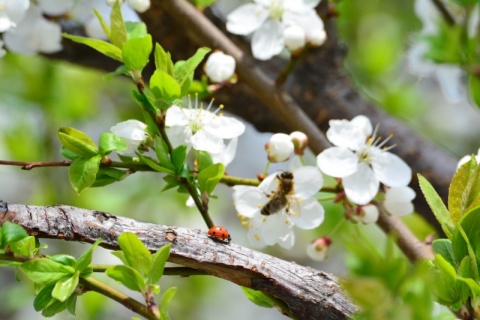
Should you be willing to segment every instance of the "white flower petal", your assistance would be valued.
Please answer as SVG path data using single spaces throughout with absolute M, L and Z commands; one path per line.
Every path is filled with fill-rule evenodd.
M 463 83 L 461 79 L 464 73 L 463 69 L 462 69 L 457 65 L 441 64 L 443 65 L 436 65 L 436 77 L 441 87 L 445 97 L 452 103 L 456 103 L 460 101 L 464 96 L 465 92 Z
M 281 214 L 273 214 L 273 215 L 262 217 L 262 222 L 260 225 L 259 230 L 265 243 L 268 245 L 272 245 L 276 243 L 279 238 L 283 238 L 287 236 L 291 229 L 291 224 L 289 224 L 288 220 L 285 215 Z
M 290 231 L 286 236 L 277 240 L 277 243 L 283 248 L 287 250 L 289 250 L 293 247 L 295 240 L 295 235 L 293 231 Z
M 177 125 L 181 126 L 186 125 L 189 123 L 189 110 L 174 105 L 167 109 L 166 116 L 165 125 L 168 127 Z
M 253 56 L 257 59 L 262 60 L 267 60 L 280 53 L 284 46 L 283 32 L 283 28 L 280 21 L 271 19 L 269 19 L 257 30 L 255 32 L 252 38 L 252 44 L 251 42 Z
M 240 121 L 232 117 L 222 116 L 216 116 L 203 128 L 207 131 L 223 139 L 232 139 L 237 137 L 244 133 L 245 129 L 245 125 Z
M 194 134 L 191 138 L 191 143 L 194 149 L 201 151 L 205 151 L 211 153 L 217 153 L 221 152 L 224 146 L 222 139 L 215 135 L 204 130 L 200 130 Z
M 347 197 L 353 202 L 360 205 L 364 205 L 370 202 L 378 192 L 379 186 L 379 182 L 371 169 L 367 164 L 362 162 L 358 165 L 358 169 L 355 173 L 350 176 L 343 178 L 343 184 L 345 191 Z
M 236 67 L 236 63 L 233 57 L 229 55 L 227 55 L 220 51 L 216 51 L 211 54 L 208 58 L 205 64 L 204 70 L 207 75 L 212 82 L 220 83 L 229 79 L 233 76 Z
M 259 249 L 266 247 L 267 245 L 263 240 L 262 236 L 257 228 L 250 228 L 247 233 L 247 237 L 252 246 Z
M 237 147 L 238 139 L 234 138 L 235 139 L 231 139 L 221 152 L 214 154 L 212 153 L 210 154 L 214 163 L 221 163 L 226 166 L 232 162 L 235 156 Z
M 258 29 L 264 22 L 268 16 L 268 12 L 260 6 L 253 4 L 245 4 L 230 13 L 227 17 L 227 22 L 226 27 L 229 32 L 240 35 L 247 35 Z
M 351 124 L 361 130 L 361 131 L 366 137 L 372 135 L 373 131 L 373 129 L 370 119 L 363 115 L 359 115 L 350 120 Z
M 331 141 L 335 146 L 348 148 L 352 150 L 357 150 L 364 146 L 368 136 L 366 132 L 365 124 L 360 121 L 357 123 L 343 119 L 341 120 L 330 120 L 329 122 L 330 128 L 327 130 L 326 135 L 329 141 Z
M 378 220 L 379 214 L 378 208 L 374 205 L 367 205 L 362 208 L 363 211 L 360 220 L 365 224 L 369 224 L 374 223 Z
M 351 151 L 346 148 L 342 147 L 332 147 L 325 150 L 317 156 L 317 164 L 321 171 L 329 176 L 342 178 L 350 175 L 357 171 L 358 165 L 358 157 Z
M 291 221 L 299 228 L 304 229 L 312 229 L 317 227 L 323 222 L 324 218 L 324 210 L 318 201 L 314 198 L 303 200 L 300 204 L 300 215 L 294 215 L 290 216 Z
M 372 167 L 376 178 L 381 182 L 386 185 L 392 187 L 397 187 L 404 186 L 408 185 L 411 180 L 412 172 L 410 167 L 400 158 L 394 154 L 387 152 L 379 152 L 372 157 L 371 162 Z
M 72 9 L 74 2 L 73 0 L 38 0 L 37 2 L 42 12 L 49 15 L 56 16 L 62 15 L 69 12 Z
M 295 195 L 299 198 L 303 199 L 307 199 L 313 197 L 321 188 L 323 184 L 323 177 L 320 171 L 316 167 L 310 166 L 305 166 L 297 169 L 293 172 L 295 185 Z
M 262 181 L 258 187 L 258 189 L 267 195 L 271 194 L 272 191 L 276 191 L 277 189 L 277 175 L 281 172 L 276 172 L 268 176 Z
M 168 128 L 165 128 L 167 136 L 168 136 L 171 144 L 173 148 L 175 148 L 181 145 L 185 145 L 190 146 L 191 144 L 190 140 L 192 135 L 192 132 L 189 127 L 180 125 L 176 125 Z
M 248 218 L 252 218 L 259 213 L 261 209 L 269 200 L 269 198 L 255 187 L 251 187 L 249 190 L 245 190 L 238 195 L 235 200 L 235 207 L 239 214 Z
M 268 160 L 273 163 L 287 161 L 294 151 L 294 145 L 290 136 L 286 134 L 282 133 L 273 134 L 265 146 L 266 151 L 268 156 Z

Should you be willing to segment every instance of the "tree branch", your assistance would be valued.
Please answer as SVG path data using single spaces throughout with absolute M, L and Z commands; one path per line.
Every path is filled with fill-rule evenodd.
M 133 232 L 142 240 L 149 250 L 154 251 L 171 242 L 170 262 L 177 263 L 233 282 L 239 285 L 259 290 L 284 302 L 295 316 L 301 319 L 347 319 L 358 309 L 342 291 L 335 277 L 327 273 L 276 258 L 232 243 L 224 244 L 211 240 L 205 231 L 152 224 L 101 212 L 60 205 L 52 206 L 30 206 L 0 202 L 0 225 L 7 221 L 23 226 L 30 234 L 40 238 L 51 238 L 92 243 L 98 238 L 102 239 L 101 245 L 106 248 L 118 250 L 117 237 L 124 232 Z

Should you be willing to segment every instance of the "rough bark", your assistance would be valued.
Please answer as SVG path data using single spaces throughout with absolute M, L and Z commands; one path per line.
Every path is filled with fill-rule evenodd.
M 32 235 L 41 238 L 51 238 L 92 243 L 98 238 L 102 239 L 101 246 L 111 249 L 120 250 L 116 239 L 124 232 L 134 232 L 152 252 L 171 242 L 171 254 L 168 261 L 203 271 L 207 273 L 233 282 L 239 285 L 259 290 L 283 301 L 298 319 L 347 319 L 356 310 L 355 306 L 342 291 L 336 278 L 330 274 L 282 260 L 232 243 L 227 244 L 211 240 L 205 231 L 200 230 L 153 224 L 116 216 L 107 213 L 60 205 L 52 206 L 30 206 L 0 202 L 0 225 L 7 221 L 21 225 Z

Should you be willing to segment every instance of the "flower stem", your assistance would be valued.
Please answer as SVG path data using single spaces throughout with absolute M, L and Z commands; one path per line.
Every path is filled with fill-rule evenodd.
M 328 235 L 331 237 L 333 237 L 335 233 L 339 230 L 341 226 L 345 223 L 346 220 L 343 216 L 331 231 L 330 231 Z
M 308 51 L 306 46 L 299 54 L 292 54 L 288 64 L 282 71 L 279 75 L 275 81 L 275 85 L 278 87 L 284 84 L 288 77 L 293 71 L 295 67 L 298 63 L 305 56 L 307 51 Z
M 267 161 L 266 165 L 265 165 L 263 173 L 263 174 L 265 178 L 268 174 L 268 170 L 271 163 L 270 161 Z
M 257 186 L 261 183 L 258 179 L 252 179 L 236 177 L 232 176 L 224 175 L 220 181 L 221 182 L 227 185 L 231 186 L 238 185 Z

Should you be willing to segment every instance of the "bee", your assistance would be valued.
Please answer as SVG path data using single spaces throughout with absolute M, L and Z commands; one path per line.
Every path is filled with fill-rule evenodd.
M 288 171 L 283 171 L 276 176 L 277 182 L 277 190 L 272 192 L 270 195 L 266 195 L 270 198 L 270 201 L 264 205 L 261 210 L 261 214 L 266 216 L 280 212 L 285 207 L 288 214 L 292 206 L 295 206 L 296 212 L 299 213 L 298 208 L 298 203 L 295 198 L 291 197 L 294 193 L 294 185 L 293 174 Z

